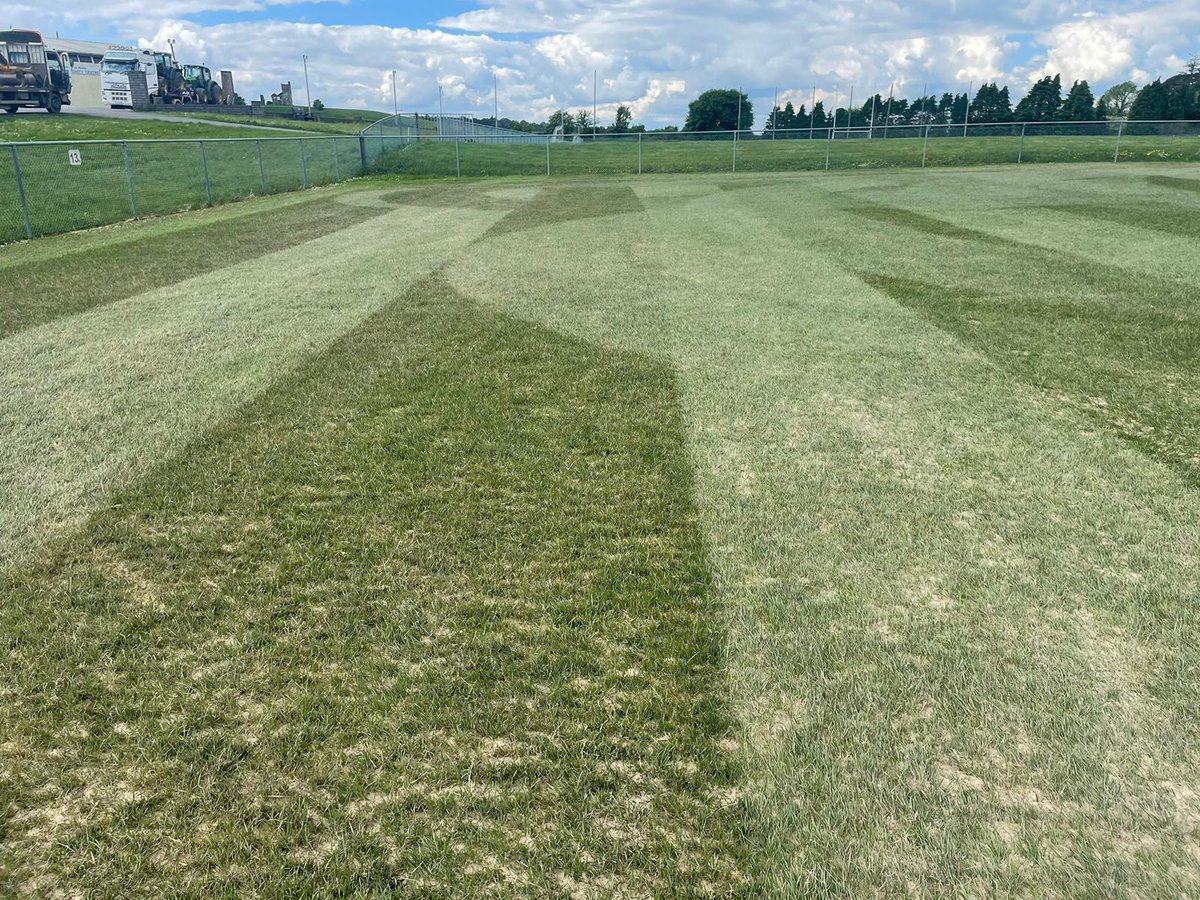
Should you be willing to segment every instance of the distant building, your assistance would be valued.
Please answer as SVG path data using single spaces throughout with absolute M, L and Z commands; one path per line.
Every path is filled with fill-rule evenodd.
M 105 52 L 110 49 L 122 48 L 124 45 L 103 42 L 85 41 L 46 36 L 45 41 L 47 47 L 65 55 L 68 62 L 72 81 L 71 108 L 102 108 L 100 88 L 100 62 Z

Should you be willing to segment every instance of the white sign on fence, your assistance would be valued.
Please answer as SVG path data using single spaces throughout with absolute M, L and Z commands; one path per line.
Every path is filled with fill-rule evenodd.
M 82 163 L 81 152 L 77 149 L 70 149 L 68 152 L 68 159 L 71 166 L 80 166 Z

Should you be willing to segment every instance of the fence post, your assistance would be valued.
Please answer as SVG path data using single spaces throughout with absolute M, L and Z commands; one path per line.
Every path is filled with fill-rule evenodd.
M 16 181 L 22 212 L 24 225 L 28 239 L 32 240 L 34 236 L 25 193 L 22 174 L 19 162 L 17 148 L 15 144 L 10 146 Z
M 830 167 L 830 150 L 833 137 L 833 128 L 831 127 L 828 131 L 825 162 L 825 170 L 828 171 Z
M 638 135 L 638 175 L 642 175 L 642 135 L 640 132 Z
M 927 148 L 930 130 L 930 123 L 927 123 L 925 133 L 923 145 L 923 153 L 921 167 L 926 168 L 927 152 Z
M 1025 140 L 1027 123 L 1022 123 L 1017 164 L 1021 164 L 1023 155 L 1023 147 Z
M 208 204 L 211 205 L 213 201 L 211 185 L 208 166 L 206 156 L 205 142 L 202 140 L 199 142 L 206 194 Z
M 138 218 L 133 181 L 128 150 L 127 142 L 123 141 L 122 146 L 123 163 L 126 177 L 130 203 L 131 215 L 134 220 Z
M 333 153 L 335 165 L 335 180 L 341 181 L 340 170 L 339 138 L 332 138 Z
M 551 135 L 547 135 L 546 140 L 546 162 L 547 176 L 551 176 Z
M 299 139 L 302 173 L 302 187 L 307 188 L 309 185 L 307 175 L 307 169 L 305 149 L 305 142 L 303 138 Z
M 1114 163 L 1118 162 L 1119 158 L 1120 147 L 1123 130 L 1124 120 L 1119 122 L 1118 133 L 1116 143 L 1116 148 L 1114 154 Z
M 261 140 L 256 140 L 257 150 L 257 160 L 260 178 L 260 190 L 265 196 L 266 192 L 265 177 L 262 149 L 262 144 Z
M 737 152 L 739 132 L 735 130 L 733 141 L 732 173 L 736 173 Z
M 361 164 L 362 175 L 366 175 L 368 171 L 368 164 L 366 148 L 366 140 L 364 135 L 360 134 L 359 139 L 360 160 Z
M 460 141 L 456 135 L 455 142 L 456 168 L 456 177 L 461 177 Z

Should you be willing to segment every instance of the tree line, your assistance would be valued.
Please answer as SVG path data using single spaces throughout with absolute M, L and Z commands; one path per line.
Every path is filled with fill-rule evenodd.
M 1200 119 L 1200 56 L 1188 63 L 1183 72 L 1165 80 L 1159 79 L 1139 89 L 1131 80 L 1115 85 L 1096 98 L 1087 80 L 1075 81 L 1064 95 L 1062 75 L 1046 76 L 1036 82 L 1014 107 L 1009 87 L 993 82 L 982 84 L 972 100 L 967 93 L 943 93 L 910 99 L 878 94 L 867 97 L 861 105 L 828 111 L 819 99 L 810 110 L 803 104 L 797 109 L 790 101 L 783 106 L 775 106 L 765 122 L 764 131 L 791 129 L 823 129 L 834 127 L 975 124 L 1015 122 L 1102 121 L 1112 117 L 1139 120 Z M 709 130 L 734 129 L 735 117 L 725 108 L 719 116 L 704 118 Z M 708 94 L 736 94 L 735 90 L 703 93 L 691 106 L 698 111 L 714 109 Z M 750 127 L 743 113 L 741 129 Z M 693 117 L 689 108 L 689 127 Z

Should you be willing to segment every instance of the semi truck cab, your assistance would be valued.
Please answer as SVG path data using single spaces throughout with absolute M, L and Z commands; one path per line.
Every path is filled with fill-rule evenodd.
M 141 71 L 145 74 L 148 93 L 152 97 L 158 93 L 159 82 L 154 52 L 150 50 L 134 49 L 107 50 L 101 62 L 101 98 L 103 103 L 114 108 L 133 108 L 133 98 L 129 80 L 130 73 Z

